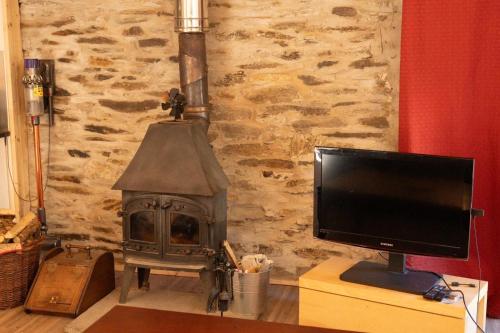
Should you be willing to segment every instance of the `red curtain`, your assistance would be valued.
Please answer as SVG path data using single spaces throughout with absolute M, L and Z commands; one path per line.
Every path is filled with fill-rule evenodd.
M 500 0 L 404 0 L 401 61 L 400 136 L 400 151 L 456 156 L 473 157 L 476 161 L 473 207 L 485 209 L 486 217 L 476 219 L 483 279 L 489 281 L 488 315 L 500 318 L 500 243 L 498 243 L 500 231 L 500 153 L 499 149 L 500 123 L 500 6 Z M 415 257 L 410 258 L 410 266 L 474 278 L 479 277 L 477 256 L 475 250 L 474 234 L 471 232 L 470 253 L 468 261 Z

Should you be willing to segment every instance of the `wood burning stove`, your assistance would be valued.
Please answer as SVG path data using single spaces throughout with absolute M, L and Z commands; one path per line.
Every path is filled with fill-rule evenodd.
M 123 219 L 123 246 L 126 271 L 124 282 L 122 302 L 126 300 L 126 295 L 135 267 L 139 268 L 139 286 L 146 286 L 150 268 L 157 268 L 210 273 L 213 269 L 213 255 L 220 250 L 222 241 L 226 239 L 227 218 L 226 192 L 228 181 L 207 140 L 204 124 L 189 120 L 181 121 L 166 121 L 150 125 L 145 137 L 130 164 L 112 189 L 122 190 L 122 210 L 120 214 Z
M 136 154 L 113 188 L 122 192 L 123 244 L 125 268 L 120 302 L 125 302 L 134 272 L 137 267 L 140 287 L 147 287 L 150 268 L 156 268 L 199 272 L 209 292 L 213 291 L 215 283 L 215 254 L 220 251 L 222 243 L 226 238 L 227 221 L 226 216 L 226 192 L 228 180 L 218 162 L 207 139 L 209 120 L 208 84 L 205 39 L 205 33 L 208 29 L 207 0 L 176 0 L 175 30 L 179 33 L 179 70 L 182 95 L 178 89 L 171 89 L 169 100 L 161 105 L 165 110 L 171 108 L 175 119 L 150 125 Z
M 139 287 L 148 286 L 148 277 L 151 268 L 198 271 L 205 282 L 207 291 L 212 292 L 215 285 L 215 254 L 220 251 L 222 243 L 226 238 L 227 221 L 226 216 L 226 192 L 228 181 L 213 152 L 207 138 L 209 119 L 208 85 L 205 36 L 208 26 L 207 10 L 208 0 L 176 0 L 175 30 L 179 33 L 179 69 L 182 95 L 178 89 L 171 89 L 168 101 L 161 105 L 166 110 L 171 108 L 175 121 L 166 121 L 150 125 L 136 154 L 113 188 L 122 191 L 123 242 L 125 269 L 120 302 L 125 302 L 134 271 L 138 269 Z

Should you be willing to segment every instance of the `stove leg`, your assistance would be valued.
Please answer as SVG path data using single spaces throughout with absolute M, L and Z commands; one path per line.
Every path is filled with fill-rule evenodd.
M 150 269 L 148 268 L 144 268 L 138 267 L 138 287 L 139 289 L 144 288 L 145 290 L 149 290 L 150 285 L 149 283 Z
M 127 297 L 135 271 L 135 266 L 133 266 L 126 264 L 124 270 L 123 279 L 119 303 L 123 304 L 127 302 Z

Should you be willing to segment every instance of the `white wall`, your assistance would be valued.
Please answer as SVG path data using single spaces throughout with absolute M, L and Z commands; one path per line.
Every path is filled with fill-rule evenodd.
M 0 208 L 10 208 L 9 191 L 9 186 L 7 168 L 7 157 L 5 144 L 3 138 L 0 141 Z M 0 55 L 3 56 L 4 46 L 4 26 L 3 17 L 4 19 L 3 11 L 3 7 L 0 7 Z M 0 75 L 5 75 L 4 71 L 0 70 Z M 5 92 L 0 90 L 0 94 Z

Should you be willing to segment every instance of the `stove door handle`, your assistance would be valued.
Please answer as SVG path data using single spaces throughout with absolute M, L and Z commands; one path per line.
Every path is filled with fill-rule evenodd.
M 210 215 L 204 215 L 204 220 L 205 220 L 207 224 L 215 224 L 216 222 L 216 218 L 214 217 L 208 216 Z
M 163 209 L 167 209 L 171 207 L 172 206 L 172 202 L 168 201 L 170 202 L 163 203 L 161 207 Z
M 153 202 L 148 202 L 145 204 L 146 208 L 152 208 L 154 209 L 158 208 L 158 202 L 155 200 L 151 201 Z

